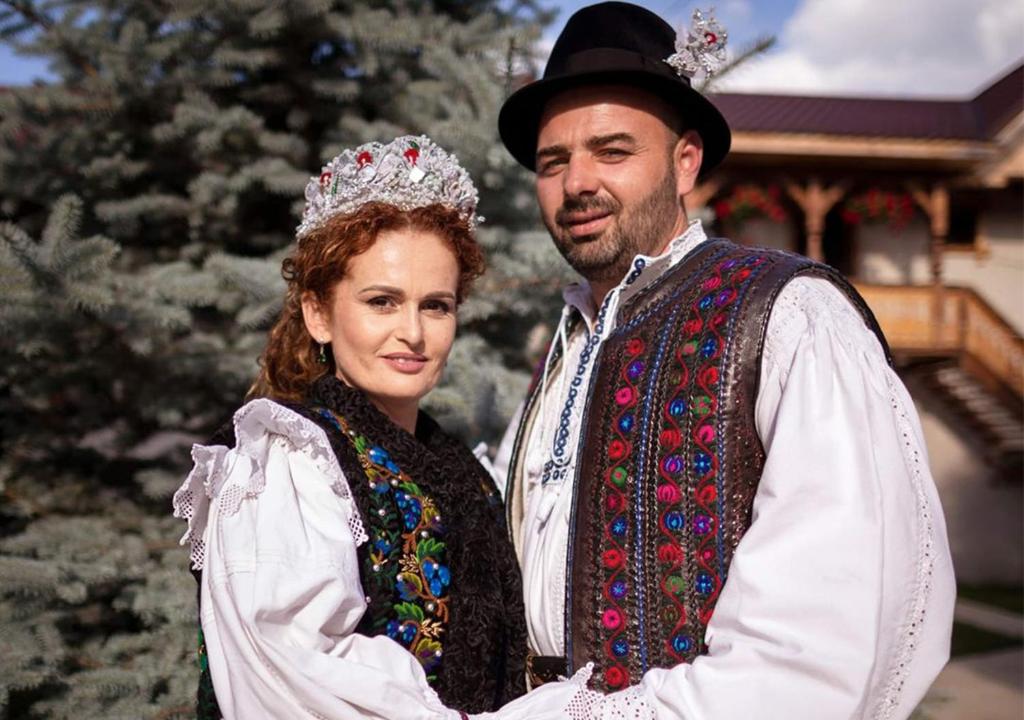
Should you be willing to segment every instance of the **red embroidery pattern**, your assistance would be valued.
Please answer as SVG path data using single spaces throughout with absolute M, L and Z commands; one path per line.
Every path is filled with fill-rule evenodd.
M 658 375 L 669 379 L 656 399 L 643 396 L 651 391 L 645 378 L 658 359 L 659 350 L 639 336 L 627 340 L 621 357 L 606 450 L 602 519 L 602 608 L 599 622 L 605 657 L 603 679 L 609 690 L 625 687 L 631 682 L 630 667 L 637 667 L 637 645 L 654 636 L 662 643 L 665 656 L 671 663 L 686 662 L 704 650 L 703 637 L 723 582 L 724 570 L 719 531 L 723 510 L 717 486 L 720 459 L 718 441 L 719 384 L 725 365 L 730 321 L 752 269 L 766 261 L 761 255 L 727 260 L 709 270 L 691 307 L 674 323 L 678 333 L 665 344 L 668 357 Z M 638 482 L 646 484 L 644 506 L 657 520 L 653 558 L 653 580 L 662 598 L 652 595 L 637 629 L 636 595 L 648 549 L 632 547 L 637 522 L 648 523 L 633 496 Z M 660 403 L 649 430 L 650 440 L 633 436 L 643 410 L 651 401 Z M 639 459 L 638 452 L 650 452 L 657 465 L 648 465 L 643 479 L 635 477 Z M 653 629 L 651 636 L 644 629 L 645 624 Z
M 601 625 L 606 630 L 605 653 L 609 661 L 604 673 L 604 680 L 610 688 L 624 687 L 630 683 L 630 673 L 623 661 L 630 651 L 626 619 L 630 616 L 622 602 L 629 592 L 629 577 L 625 567 L 625 559 L 630 556 L 629 545 L 630 526 L 628 509 L 630 502 L 625 490 L 632 484 L 629 469 L 633 446 L 630 438 L 636 425 L 635 413 L 640 395 L 638 384 L 646 368 L 641 356 L 645 348 L 642 339 L 634 338 L 627 343 L 626 354 L 631 359 L 619 372 L 621 384 L 615 394 L 615 404 L 618 411 L 614 420 L 613 437 L 606 450 L 609 463 L 604 482 L 606 490 L 603 512 L 605 520 L 604 537 L 607 549 L 603 553 L 602 562 L 606 572 L 603 594 L 606 605 L 601 617 Z

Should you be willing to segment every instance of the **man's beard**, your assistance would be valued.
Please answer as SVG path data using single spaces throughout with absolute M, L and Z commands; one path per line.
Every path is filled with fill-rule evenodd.
M 561 208 L 556 213 L 553 225 L 545 220 L 547 228 L 558 250 L 574 270 L 591 282 L 616 282 L 626 275 L 635 256 L 642 253 L 650 254 L 666 240 L 677 218 L 678 202 L 674 169 L 670 167 L 655 189 L 629 209 L 624 210 L 620 202 L 609 196 L 574 196 L 566 197 Z M 600 233 L 578 237 L 570 235 L 566 219 L 569 214 L 595 210 L 611 213 L 613 219 L 609 226 Z

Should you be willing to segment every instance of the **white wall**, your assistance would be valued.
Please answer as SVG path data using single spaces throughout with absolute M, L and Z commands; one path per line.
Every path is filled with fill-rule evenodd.
M 969 583 L 1019 584 L 1024 576 L 1024 485 L 1017 479 L 998 478 L 992 468 L 980 459 L 978 448 L 962 435 L 926 392 L 917 392 L 910 386 L 920 416 L 930 459 L 930 465 L 943 507 L 957 579 Z
M 904 228 L 897 231 L 884 224 L 866 224 L 858 226 L 854 232 L 856 251 L 854 262 L 854 277 L 865 283 L 900 285 L 911 284 L 928 284 L 932 281 L 929 254 L 930 237 L 927 222 L 918 215 Z
M 1018 212 L 1009 209 L 987 213 L 982 219 L 979 235 L 982 243 L 988 248 L 984 255 L 968 251 L 946 251 L 944 261 L 944 279 L 946 284 L 966 286 L 974 289 L 1021 334 L 1024 335 L 1024 220 Z
M 781 223 L 777 223 L 765 218 L 755 218 L 748 221 L 743 225 L 734 241 L 747 245 L 791 251 L 796 251 L 794 240 L 796 233 L 792 226 L 792 219 L 787 219 Z

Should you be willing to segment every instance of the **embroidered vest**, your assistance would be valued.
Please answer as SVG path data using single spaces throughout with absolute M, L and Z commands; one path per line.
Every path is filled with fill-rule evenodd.
M 474 713 L 494 710 L 525 692 L 525 623 L 519 570 L 507 534 L 499 497 L 491 478 L 464 444 L 446 435 L 433 420 L 421 412 L 415 438 L 396 427 L 357 391 L 326 375 L 314 384 L 308 404 L 288 406 L 324 429 L 347 480 L 369 539 L 357 549 L 362 587 L 369 605 L 355 631 L 368 636 L 385 635 L 409 650 L 423 667 L 429 682 L 446 706 Z M 199 707 L 216 708 L 205 666 L 198 696 Z
M 737 545 L 750 525 L 753 500 L 764 464 L 764 451 L 755 429 L 754 414 L 764 336 L 773 302 L 785 284 L 797 275 L 824 277 L 843 290 L 885 347 L 885 342 L 870 310 L 839 272 L 794 254 L 738 246 L 725 240 L 709 240 L 620 308 L 616 328 L 600 347 L 591 378 L 575 471 L 566 583 L 566 628 L 567 675 L 591 661 L 596 662 L 591 684 L 603 691 L 613 691 L 637 682 L 648 669 L 685 663 L 706 652 L 705 633 Z M 528 419 L 521 427 L 512 458 L 510 484 L 517 480 Z M 536 390 L 528 401 L 524 419 L 532 417 Z M 509 485 L 510 511 L 517 492 Z

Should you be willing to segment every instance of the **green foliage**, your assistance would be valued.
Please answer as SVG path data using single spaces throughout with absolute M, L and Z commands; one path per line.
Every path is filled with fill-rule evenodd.
M 482 188 L 483 242 L 491 269 L 461 313 L 463 327 L 443 385 L 427 400 L 442 421 L 470 441 L 496 439 L 521 395 L 544 334 L 537 326 L 556 318 L 563 265 L 535 223 L 529 179 L 497 143 L 495 117 L 512 75 L 530 69 L 530 51 L 547 16 L 532 2 L 398 0 L 370 3 L 323 0 L 224 2 L 79 2 L 0 2 L 0 40 L 21 53 L 46 57 L 59 81 L 0 91 L 0 604 L 0 717 L 171 718 L 191 716 L 196 685 L 194 585 L 187 572 L 187 553 L 176 545 L 184 524 L 170 517 L 170 497 L 187 472 L 189 445 L 203 440 L 240 405 L 283 294 L 280 264 L 292 245 L 305 179 L 342 148 L 407 132 L 424 132 L 457 153 Z

